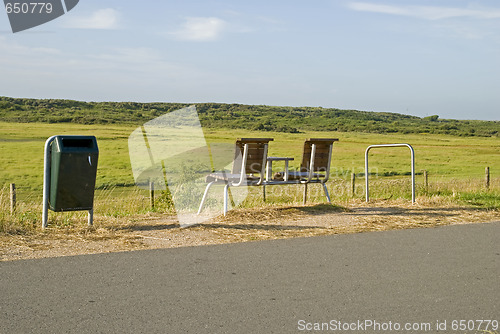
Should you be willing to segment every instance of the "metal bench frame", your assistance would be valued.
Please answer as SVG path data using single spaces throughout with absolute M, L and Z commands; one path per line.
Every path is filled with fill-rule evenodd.
M 213 173 L 206 178 L 211 178 L 206 188 L 197 213 L 201 213 L 210 189 L 213 185 L 224 184 L 224 204 L 223 211 L 225 216 L 228 210 L 229 192 L 229 187 L 250 186 L 263 186 L 263 196 L 265 201 L 265 187 L 273 185 L 300 184 L 304 184 L 304 204 L 306 203 L 307 197 L 307 186 L 311 183 L 321 183 L 328 202 L 331 202 L 326 183 L 329 178 L 333 143 L 339 139 L 312 138 L 305 141 L 301 170 L 306 170 L 297 172 L 292 171 L 288 171 L 288 160 L 293 160 L 293 158 L 284 158 L 268 157 L 268 142 L 274 140 L 271 138 L 242 138 L 237 140 L 236 151 L 240 150 L 239 145 L 243 144 L 243 151 L 241 164 L 239 169 L 235 168 L 236 158 L 236 154 L 233 164 L 233 171 L 239 171 L 239 174 Z M 249 152 L 251 144 L 259 144 L 263 145 L 262 159 L 258 169 L 254 170 L 248 163 L 256 163 L 252 160 L 249 161 Z M 271 172 L 272 161 L 285 160 L 285 170 L 283 180 L 272 180 Z M 318 145 L 329 145 L 326 163 L 319 167 L 315 166 L 317 158 L 316 154 Z M 260 175 L 258 178 L 248 175 L 249 168 Z M 310 144 L 310 153 L 307 151 Z

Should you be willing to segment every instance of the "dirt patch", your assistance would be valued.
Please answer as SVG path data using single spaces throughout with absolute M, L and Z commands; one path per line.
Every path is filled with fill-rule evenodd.
M 500 220 L 500 212 L 448 205 L 429 201 L 417 204 L 412 204 L 405 201 L 375 201 L 368 204 L 361 201 L 350 203 L 346 208 L 324 204 L 304 207 L 281 207 L 233 210 L 228 214 L 197 225 L 185 228 L 180 227 L 174 216 L 154 214 L 117 219 L 105 219 L 96 215 L 94 227 L 79 227 L 51 228 L 28 235 L 0 235 L 0 261 L 125 251 L 193 246 L 312 236 L 409 228 L 430 227 L 453 224 L 479 223 Z

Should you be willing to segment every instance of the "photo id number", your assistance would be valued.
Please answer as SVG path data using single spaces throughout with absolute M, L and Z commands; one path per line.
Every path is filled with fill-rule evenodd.
M 34 2 L 27 3 L 25 2 L 21 3 L 15 2 L 7 2 L 5 8 L 8 15 L 12 13 L 17 14 L 48 14 L 52 13 L 53 8 L 52 3 Z

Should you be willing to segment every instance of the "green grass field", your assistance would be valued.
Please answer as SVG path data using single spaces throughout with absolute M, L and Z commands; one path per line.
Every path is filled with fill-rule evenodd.
M 299 167 L 304 139 L 313 137 L 339 138 L 339 142 L 334 144 L 331 177 L 328 185 L 334 202 L 350 198 L 350 180 L 352 172 L 359 174 L 355 197 L 363 198 L 364 189 L 364 154 L 366 147 L 372 144 L 399 143 L 409 143 L 414 147 L 416 155 L 417 187 L 417 196 L 448 196 L 462 203 L 488 208 L 500 208 L 500 153 L 500 137 L 456 137 L 447 135 L 389 134 L 377 134 L 346 132 L 309 132 L 294 134 L 279 132 L 267 132 L 227 129 L 204 129 L 208 143 L 233 143 L 237 137 L 274 137 L 269 147 L 269 155 L 295 157 L 291 167 Z M 93 135 L 97 137 L 100 152 L 97 181 L 96 206 L 101 205 L 103 211 L 110 215 L 131 214 L 148 210 L 147 191 L 137 189 L 134 185 L 128 149 L 128 137 L 136 127 L 128 125 L 90 125 L 74 124 L 10 123 L 0 122 L 0 182 L 2 209 L 0 220 L 8 219 L 8 187 L 10 183 L 16 183 L 19 212 L 35 212 L 29 221 L 39 219 L 36 205 L 41 202 L 43 171 L 43 154 L 45 140 L 50 136 L 60 134 L 83 135 Z M 374 173 L 370 180 L 371 196 L 375 198 L 410 198 L 410 154 L 407 148 L 373 149 L 370 153 L 370 173 Z M 269 189 L 269 204 L 301 203 L 301 187 L 289 186 L 285 192 L 280 186 Z M 485 169 L 488 165 L 491 171 L 491 184 L 489 192 L 484 188 Z M 421 169 L 429 172 L 429 188 L 424 190 Z M 323 201 L 319 188 L 311 193 L 311 201 Z M 246 205 L 251 206 L 259 202 L 260 191 L 256 191 L 254 198 L 247 201 Z M 162 197 L 158 194 L 159 200 L 156 210 L 168 210 L 161 202 Z
M 300 160 L 303 139 L 311 137 L 325 137 L 340 138 L 334 146 L 332 169 L 332 176 L 349 177 L 351 172 L 364 173 L 364 151 L 368 145 L 388 143 L 409 143 L 414 147 L 416 156 L 416 171 L 427 170 L 432 177 L 446 177 L 460 179 L 483 179 L 485 167 L 490 166 L 494 177 L 496 167 L 500 168 L 500 138 L 456 137 L 441 135 L 408 135 L 326 132 L 309 132 L 297 134 L 291 134 L 238 130 L 210 130 L 204 130 L 208 143 L 218 142 L 231 143 L 238 137 L 270 137 L 274 138 L 269 147 L 269 155 L 294 157 L 295 161 L 291 162 L 291 167 L 297 167 Z M 93 135 L 97 137 L 100 152 L 97 187 L 134 185 L 128 151 L 128 137 L 136 127 L 117 125 L 91 125 L 23 123 L 0 123 L 0 164 L 2 168 L 0 175 L 2 186 L 14 183 L 23 189 L 38 191 L 42 189 L 44 141 L 53 134 L 70 134 Z M 405 148 L 373 149 L 370 153 L 370 166 L 373 172 L 398 175 L 409 173 L 410 157 L 409 150 Z

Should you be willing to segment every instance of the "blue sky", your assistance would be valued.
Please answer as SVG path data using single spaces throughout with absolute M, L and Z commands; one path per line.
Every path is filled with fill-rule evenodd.
M 403 113 L 422 117 L 437 114 L 442 118 L 500 120 L 500 1 L 424 0 L 352 1 L 348 0 L 274 1 L 236 1 L 232 0 L 170 1 L 81 0 L 74 9 L 58 19 L 30 30 L 12 34 L 6 12 L 0 10 L 0 95 L 13 97 L 62 98 L 91 101 L 188 102 L 210 102 L 300 106 L 315 106 Z

